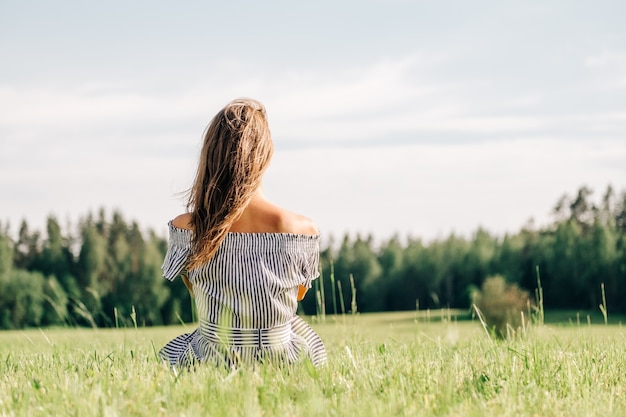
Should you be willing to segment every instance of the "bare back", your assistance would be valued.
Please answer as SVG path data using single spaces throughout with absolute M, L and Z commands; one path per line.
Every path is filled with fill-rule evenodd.
M 252 199 L 242 214 L 240 218 L 231 225 L 230 232 L 243 233 L 287 233 L 309 235 L 315 235 L 319 233 L 314 223 L 307 217 L 286 210 L 272 203 L 266 199 L 260 191 L 252 198 Z M 173 221 L 173 225 L 179 228 L 190 229 L 190 214 L 186 213 L 178 216 Z

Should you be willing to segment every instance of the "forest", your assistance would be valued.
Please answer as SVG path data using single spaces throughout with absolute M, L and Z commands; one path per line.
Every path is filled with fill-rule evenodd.
M 419 238 L 394 236 L 384 240 L 375 240 L 373 236 L 346 235 L 336 242 L 333 236 L 324 239 L 320 263 L 321 277 L 300 305 L 301 314 L 319 313 L 322 305 L 327 314 L 357 312 L 395 311 L 434 308 L 468 308 L 472 302 L 471 295 L 488 277 L 501 276 L 507 281 L 531 292 L 536 288 L 539 270 L 545 309 L 598 309 L 604 287 L 608 311 L 626 313 L 626 190 L 617 192 L 609 185 L 597 199 L 591 189 L 583 185 L 574 195 L 561 197 L 552 209 L 552 221 L 547 225 L 536 228 L 531 220 L 516 233 L 496 236 L 481 228 L 468 237 L 451 234 L 446 238 L 427 242 Z M 97 213 L 89 213 L 72 225 L 62 228 L 57 218 L 49 215 L 45 233 L 30 229 L 25 220 L 13 234 L 10 223 L 0 224 L 0 329 L 11 329 L 42 326 L 143 326 L 185 323 L 193 320 L 192 303 L 181 279 L 171 283 L 162 278 L 160 269 L 167 247 L 167 237 L 143 230 L 137 222 L 126 220 L 121 212 L 108 213 L 103 208 Z

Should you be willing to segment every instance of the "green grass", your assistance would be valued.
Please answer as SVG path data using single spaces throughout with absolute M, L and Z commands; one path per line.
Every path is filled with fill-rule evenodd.
M 328 366 L 316 370 L 307 362 L 291 368 L 278 369 L 266 366 L 232 372 L 207 366 L 192 372 L 174 372 L 157 360 L 155 353 L 167 340 L 193 327 L 106 329 L 54 329 L 0 332 L 0 416 L 368 416 L 626 416 L 626 339 L 621 324 L 604 325 L 603 318 L 590 326 L 584 313 L 578 325 L 575 312 L 567 314 L 559 325 L 550 324 L 530 329 L 527 335 L 516 340 L 498 341 L 489 338 L 477 321 L 457 320 L 450 311 L 417 314 L 413 312 L 327 317 L 323 323 L 313 321 L 313 325 L 325 341 L 329 355 Z

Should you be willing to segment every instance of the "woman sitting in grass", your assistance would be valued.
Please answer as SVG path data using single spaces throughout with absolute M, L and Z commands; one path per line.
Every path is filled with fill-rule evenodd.
M 255 100 L 242 99 L 232 101 L 215 116 L 206 130 L 197 173 L 189 194 L 188 211 L 169 222 L 169 246 L 162 269 L 166 279 L 172 280 L 180 274 L 195 301 L 200 324 L 194 332 L 177 337 L 162 348 L 159 355 L 173 365 L 188 365 L 199 362 L 207 362 L 230 367 L 260 361 L 292 363 L 308 357 L 316 366 L 326 362 L 325 348 L 319 336 L 296 314 L 297 304 L 304 296 L 312 281 L 318 277 L 319 247 L 320 236 L 312 221 L 275 205 L 266 199 L 261 188 L 262 177 L 271 160 L 273 147 L 264 107 Z

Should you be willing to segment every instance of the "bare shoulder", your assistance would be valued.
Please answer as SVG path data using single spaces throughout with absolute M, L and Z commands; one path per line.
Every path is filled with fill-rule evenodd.
M 279 215 L 280 232 L 284 233 L 288 233 L 308 235 L 317 235 L 319 232 L 314 222 L 309 218 L 305 216 L 282 209 Z
M 172 220 L 172 225 L 180 229 L 188 229 L 188 230 L 192 229 L 191 220 L 191 214 L 189 213 L 185 213 L 180 215 L 179 215 Z

